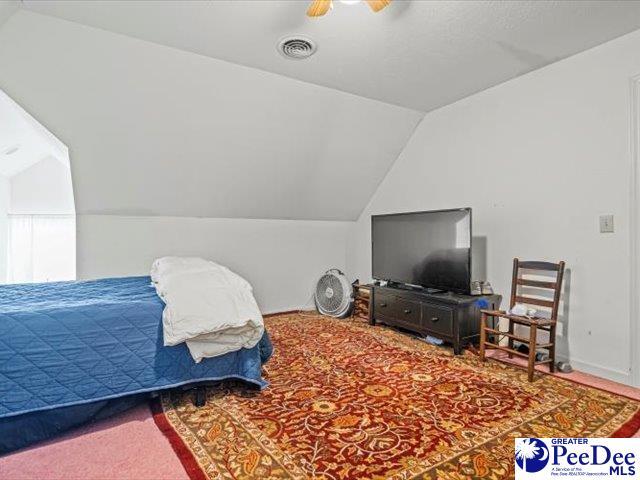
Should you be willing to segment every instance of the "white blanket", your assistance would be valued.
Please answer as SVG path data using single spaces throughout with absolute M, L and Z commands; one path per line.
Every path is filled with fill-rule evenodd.
M 166 304 L 163 314 L 163 324 L 164 344 L 168 347 L 185 341 L 195 362 L 200 362 L 203 358 L 217 356 L 243 348 L 250 348 L 256 345 L 264 333 L 263 319 L 253 295 L 251 284 L 227 268 L 201 258 L 183 257 L 162 257 L 153 263 L 151 277 L 158 294 Z

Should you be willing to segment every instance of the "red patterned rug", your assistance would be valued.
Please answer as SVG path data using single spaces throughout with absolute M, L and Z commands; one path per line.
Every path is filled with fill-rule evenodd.
M 271 386 L 259 393 L 231 384 L 209 389 L 206 407 L 194 408 L 190 393 L 165 394 L 155 407 L 154 418 L 173 445 L 192 479 L 283 478 L 310 479 L 399 479 L 422 478 L 453 479 L 484 478 L 496 479 L 513 477 L 514 437 L 593 437 L 632 436 L 640 427 L 640 405 L 637 401 L 539 373 L 534 383 L 528 383 L 525 370 L 496 361 L 481 362 L 473 355 L 454 357 L 447 349 L 434 347 L 395 331 L 354 320 L 339 320 L 307 314 L 288 314 L 265 319 L 276 351 L 264 373 Z

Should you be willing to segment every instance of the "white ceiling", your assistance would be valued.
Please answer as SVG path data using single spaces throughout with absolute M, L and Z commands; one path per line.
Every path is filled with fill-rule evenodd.
M 311 19 L 304 15 L 309 1 L 222 0 L 210 1 L 132 1 L 24 0 L 24 6 L 29 9 L 212 57 L 265 70 L 374 99 L 423 111 L 431 110 L 555 61 L 640 28 L 640 1 L 442 1 L 396 0 L 381 13 L 373 14 L 364 4 L 346 5 L 336 2 L 335 8 L 326 17 Z M 308 35 L 318 42 L 319 49 L 315 56 L 305 61 L 291 61 L 280 56 L 275 49 L 276 42 L 283 36 L 298 33 Z
M 340 220 L 356 219 L 408 140 L 423 115 L 419 112 L 280 76 L 43 15 L 21 9 L 0 28 L 0 87 L 69 147 L 77 214 L 97 214 Z

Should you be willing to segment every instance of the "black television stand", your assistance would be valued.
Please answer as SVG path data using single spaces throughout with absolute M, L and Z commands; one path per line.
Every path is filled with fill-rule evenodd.
M 399 288 L 394 285 L 383 286 L 374 285 L 372 291 L 371 306 L 369 314 L 370 325 L 380 323 L 401 328 L 424 335 L 430 335 L 451 343 L 455 354 L 460 354 L 464 346 L 477 340 L 479 336 L 479 325 L 480 309 L 476 302 L 480 299 L 485 299 L 489 309 L 498 309 L 502 299 L 500 295 L 471 296 L 447 292 L 432 293 L 424 289 L 416 289 Z

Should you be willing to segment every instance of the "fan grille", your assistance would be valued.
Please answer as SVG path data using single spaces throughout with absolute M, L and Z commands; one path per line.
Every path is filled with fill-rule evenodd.
M 344 289 L 339 279 L 335 275 L 327 274 L 322 276 L 318 282 L 316 289 L 316 297 L 321 305 L 322 309 L 329 313 L 337 312 L 343 304 L 344 298 Z
M 295 37 L 288 37 L 281 40 L 278 45 L 278 48 L 282 55 L 288 58 L 298 60 L 307 58 L 314 54 L 317 48 L 315 43 L 311 39 L 304 37 L 299 36 Z

